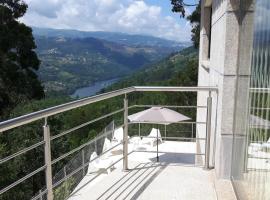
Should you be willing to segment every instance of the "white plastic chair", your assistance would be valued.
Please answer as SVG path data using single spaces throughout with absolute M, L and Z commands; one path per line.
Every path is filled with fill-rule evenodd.
M 123 141 L 123 137 L 124 133 L 123 127 L 121 127 L 119 128 L 114 130 L 113 136 L 112 140 L 120 143 L 121 142 Z M 128 137 L 129 139 L 129 136 Z
M 141 141 L 142 144 L 149 144 L 149 142 L 151 146 L 155 146 L 153 145 L 159 141 L 162 143 L 162 139 L 161 137 L 160 130 L 155 128 L 154 128 L 153 127 L 150 133 L 147 137 L 144 137 Z

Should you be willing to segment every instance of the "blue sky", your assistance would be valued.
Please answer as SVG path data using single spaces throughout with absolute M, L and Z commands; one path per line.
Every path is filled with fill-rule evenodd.
M 171 7 L 170 0 L 25 0 L 29 7 L 27 13 L 21 20 L 23 22 L 31 26 L 54 28 L 74 29 L 86 31 L 105 31 L 122 32 L 132 34 L 138 34 L 151 35 L 163 38 L 180 41 L 189 41 L 191 28 L 188 22 L 177 14 L 171 12 Z M 185 2 L 190 4 L 197 3 L 199 0 L 186 0 Z M 187 7 L 187 13 L 191 13 L 195 7 Z

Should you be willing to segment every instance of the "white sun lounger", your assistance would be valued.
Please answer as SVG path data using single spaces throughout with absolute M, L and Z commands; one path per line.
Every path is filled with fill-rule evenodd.
M 261 151 L 261 150 L 265 149 L 270 148 L 270 137 L 267 142 L 260 144 L 262 143 L 250 143 L 250 146 L 253 152 Z
M 262 148 L 269 148 L 270 150 L 270 137 L 267 142 L 262 144 Z
M 154 128 L 153 127 L 150 133 L 147 137 L 144 137 L 141 141 L 142 144 L 151 144 L 149 145 L 153 146 L 158 142 L 156 141 L 160 141 L 162 144 L 162 140 L 161 136 L 160 131 L 161 130 Z
M 96 171 L 97 168 L 98 170 L 102 169 L 107 171 L 107 173 L 110 173 L 113 168 L 112 163 L 113 165 L 113 160 L 110 158 L 100 158 L 102 157 L 97 158 L 98 156 L 96 152 L 94 152 L 91 154 L 90 161 L 93 161 L 89 164 L 88 169 L 88 173 L 93 173 L 93 167 Z

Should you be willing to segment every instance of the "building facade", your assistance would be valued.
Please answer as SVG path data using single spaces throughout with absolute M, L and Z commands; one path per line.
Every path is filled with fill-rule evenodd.
M 269 198 L 270 186 L 270 164 L 269 149 L 267 146 L 270 135 L 268 130 L 269 110 L 269 79 L 270 73 L 269 57 L 270 25 L 269 21 L 270 9 L 270 0 L 202 0 L 201 15 L 200 45 L 198 86 L 217 86 L 219 91 L 217 96 L 212 96 L 213 102 L 211 129 L 211 151 L 210 162 L 218 179 L 231 179 L 238 199 L 265 199 Z M 205 104 L 207 93 L 199 92 L 197 103 L 199 105 Z M 197 121 L 202 121 L 207 112 L 202 109 L 197 109 Z M 201 126 L 197 126 L 197 137 L 202 137 L 206 135 L 205 127 Z M 198 142 L 197 147 L 198 151 L 203 152 L 205 148 L 204 142 Z M 196 161 L 199 162 L 205 158 L 202 157 Z

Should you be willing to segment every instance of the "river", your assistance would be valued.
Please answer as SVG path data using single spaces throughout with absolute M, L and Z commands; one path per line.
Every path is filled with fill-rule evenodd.
M 115 78 L 113 79 L 102 81 L 98 81 L 93 84 L 86 87 L 83 87 L 76 90 L 71 96 L 71 97 L 76 98 L 82 98 L 91 96 L 95 95 L 102 89 L 107 87 L 111 85 L 119 80 L 119 78 Z

